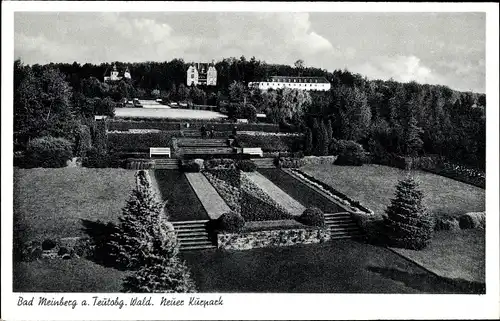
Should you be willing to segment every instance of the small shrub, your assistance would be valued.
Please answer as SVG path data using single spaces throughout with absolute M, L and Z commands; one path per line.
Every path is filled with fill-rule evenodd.
M 278 157 L 275 161 L 275 165 L 280 168 L 298 168 L 304 165 L 304 161 L 302 158 L 282 157 Z
M 69 254 L 69 250 L 65 247 L 60 247 L 58 251 L 58 255 L 61 256 L 66 255 L 64 254 Z
M 336 165 L 360 166 L 364 163 L 365 159 L 365 151 L 361 145 L 353 141 L 346 141 L 341 144 L 341 149 L 339 153 L 338 157 L 335 162 Z
M 63 138 L 55 138 L 51 136 L 44 136 L 44 137 L 33 139 L 28 144 L 26 152 L 27 159 L 31 167 L 39 167 L 56 168 L 65 167 L 68 160 L 72 158 L 72 146 L 71 142 Z
M 460 227 L 459 222 L 457 218 L 452 216 L 447 216 L 443 217 L 437 218 L 434 229 L 437 231 L 446 230 L 456 231 L 460 229 Z
M 42 250 L 50 250 L 54 249 L 57 245 L 57 244 L 54 240 L 50 239 L 47 239 L 42 242 Z
M 236 168 L 242 171 L 247 172 L 254 172 L 257 168 L 256 164 L 253 161 L 249 160 L 238 160 L 236 163 Z
M 239 233 L 243 228 L 245 224 L 245 220 L 244 219 L 241 215 L 232 211 L 223 214 L 219 217 L 218 222 L 218 229 L 224 231 L 232 233 Z
M 204 166 L 206 170 L 210 170 L 229 169 L 235 169 L 235 161 L 232 159 L 219 158 L 221 159 L 213 159 L 205 160 L 204 162 Z
M 182 166 L 182 168 L 184 172 L 199 172 L 201 171 L 201 167 L 200 164 L 192 160 L 185 162 Z
M 465 229 L 484 229 L 486 224 L 486 221 L 485 212 L 468 212 L 470 213 L 463 214 L 459 219 L 459 224 L 460 228 Z
M 324 214 L 319 208 L 313 207 L 311 208 L 307 208 L 301 215 L 297 217 L 297 221 L 298 221 L 303 224 L 310 226 L 314 226 L 321 227 L 325 226 L 325 219 Z

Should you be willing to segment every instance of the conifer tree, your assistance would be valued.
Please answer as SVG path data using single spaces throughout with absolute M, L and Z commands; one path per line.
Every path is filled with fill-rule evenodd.
M 320 128 L 318 140 L 318 156 L 323 156 L 328 155 L 328 147 L 329 143 L 327 129 L 324 121 L 321 121 L 320 126 Z
M 333 132 L 332 123 L 331 119 L 327 119 L 326 122 L 326 142 L 327 146 L 330 146 L 333 136 Z
M 407 155 L 417 155 L 422 148 L 423 142 L 420 136 L 423 132 L 422 128 L 419 127 L 416 118 L 413 116 L 411 116 L 408 125 L 405 135 L 404 144 L 405 142 L 405 151 Z
M 434 226 L 432 214 L 428 213 L 422 202 L 423 198 L 423 194 L 418 188 L 418 184 L 411 176 L 397 183 L 395 197 L 391 202 L 386 211 L 387 217 L 385 220 L 386 233 L 390 245 L 393 246 L 419 250 L 425 248 L 431 240 Z
M 305 142 L 305 147 L 304 151 L 306 155 L 311 155 L 313 151 L 314 146 L 313 143 L 313 134 L 311 129 L 309 128 L 306 129 Z
M 146 177 L 146 171 L 140 171 L 136 174 L 137 182 L 136 187 L 132 192 L 125 206 L 122 211 L 122 215 L 119 219 L 120 223 L 118 227 L 118 232 L 111 235 L 110 248 L 113 250 L 110 254 L 116 262 L 118 268 L 134 270 L 142 266 L 158 263 L 162 263 L 176 256 L 178 252 L 178 244 L 173 225 L 167 221 L 167 216 L 164 212 L 163 205 L 157 198 L 152 189 L 149 181 Z
M 123 285 L 123 292 L 136 293 L 190 293 L 196 291 L 195 285 L 191 277 L 190 272 L 187 266 L 176 258 L 174 258 L 162 264 L 147 265 L 125 278 Z

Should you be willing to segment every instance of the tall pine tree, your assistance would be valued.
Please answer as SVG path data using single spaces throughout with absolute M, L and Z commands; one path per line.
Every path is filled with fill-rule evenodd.
M 423 204 L 423 194 L 418 188 L 418 184 L 411 176 L 397 183 L 395 198 L 391 202 L 386 211 L 387 217 L 385 221 L 386 234 L 390 245 L 393 246 L 419 250 L 425 248 L 429 243 L 432 237 L 434 226 L 433 216 L 426 209 Z
M 146 171 L 140 171 L 136 174 L 137 182 L 136 187 L 132 192 L 125 206 L 122 211 L 122 215 L 119 219 L 120 223 L 118 227 L 118 232 L 113 234 L 110 242 L 111 254 L 115 260 L 118 268 L 124 269 L 135 270 L 143 266 L 148 265 L 161 264 L 176 256 L 178 252 L 178 243 L 174 229 L 172 224 L 168 222 L 164 211 L 163 204 L 158 200 L 151 187 Z

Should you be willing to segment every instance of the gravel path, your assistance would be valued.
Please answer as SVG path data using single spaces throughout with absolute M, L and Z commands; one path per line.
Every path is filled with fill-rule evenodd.
M 210 219 L 215 219 L 219 218 L 222 214 L 230 211 L 230 209 L 205 176 L 201 173 L 185 173 L 185 175 L 205 209 Z

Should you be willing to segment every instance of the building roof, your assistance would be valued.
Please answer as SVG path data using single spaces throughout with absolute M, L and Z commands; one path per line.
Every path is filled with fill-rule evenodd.
M 301 83 L 329 83 L 329 81 L 324 77 L 302 77 L 282 76 L 271 76 L 268 80 L 268 82 L 281 82 L 294 83 L 292 82 Z

